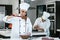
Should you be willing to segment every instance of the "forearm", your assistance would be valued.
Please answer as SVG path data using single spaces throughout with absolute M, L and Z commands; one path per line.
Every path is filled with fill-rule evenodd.
M 37 25 L 33 28 L 36 30 L 40 30 L 43 31 L 45 30 Z
M 36 30 L 37 30 L 38 26 L 39 25 L 35 25 L 33 29 Z
M 10 21 L 12 17 L 10 16 L 5 16 L 3 19 L 4 22 L 9 23 L 10 23 Z
M 44 29 L 42 28 L 38 28 L 38 30 L 42 30 L 40 31 L 44 32 Z
M 2 19 L 6 19 L 7 20 L 13 17 L 14 16 L 7 16 L 9 15 L 6 16 Z

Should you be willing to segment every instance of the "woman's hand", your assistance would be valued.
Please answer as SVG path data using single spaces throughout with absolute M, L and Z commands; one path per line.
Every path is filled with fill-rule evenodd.
M 30 37 L 31 33 L 29 32 L 25 35 L 29 35 Z
M 34 28 L 34 30 L 37 30 L 38 29 L 38 25 L 37 24 Z
M 23 39 L 27 39 L 31 36 L 27 35 L 21 35 L 19 36 Z
M 16 13 L 14 14 L 12 14 L 12 16 L 16 16 L 17 18 L 18 14 Z
M 13 18 L 13 16 L 7 16 L 7 19 Z
M 37 27 L 38 32 L 40 30 L 42 32 L 44 32 L 44 29 L 39 27 L 38 29 Z
M 44 29 L 39 27 L 37 24 L 34 28 L 36 30 L 42 30 L 40 31 L 44 32 Z
M 7 16 L 7 19 L 14 18 L 12 17 L 17 17 L 19 15 L 15 13 L 15 14 L 10 15 L 12 16 Z

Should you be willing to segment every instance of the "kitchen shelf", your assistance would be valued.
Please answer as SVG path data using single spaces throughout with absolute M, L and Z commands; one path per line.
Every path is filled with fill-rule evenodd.
M 54 20 L 49 20 L 52 21 L 56 21 Z
M 54 7 L 46 7 L 49 8 L 56 8 Z

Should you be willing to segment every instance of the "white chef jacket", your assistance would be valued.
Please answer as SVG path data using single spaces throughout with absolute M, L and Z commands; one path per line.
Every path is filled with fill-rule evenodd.
M 43 28 L 45 33 L 47 33 L 47 35 L 48 37 L 50 33 L 49 33 L 50 21 L 48 18 L 45 22 L 42 22 L 42 18 L 40 17 L 38 18 L 37 18 L 33 26 L 33 28 L 37 25 L 41 28 Z
M 12 23 L 12 25 L 11 36 L 12 40 L 14 38 L 20 38 L 19 35 L 23 35 L 27 33 L 28 32 L 30 32 L 31 34 L 30 36 L 32 36 L 32 30 L 32 25 L 30 19 L 27 17 L 26 23 L 25 20 L 20 17 L 15 17 L 8 19 L 7 20 L 7 16 L 3 18 L 3 21 L 7 23 Z M 25 26 L 25 22 L 26 24 L 26 29 Z

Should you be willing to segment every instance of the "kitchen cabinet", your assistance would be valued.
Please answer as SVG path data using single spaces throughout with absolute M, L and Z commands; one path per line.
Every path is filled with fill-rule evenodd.
M 60 29 L 60 1 L 53 1 L 55 2 L 50 2 L 46 4 L 47 9 L 45 10 L 51 14 L 51 15 L 49 19 L 51 20 L 51 26 L 50 30 L 52 30 L 50 32 L 52 37 L 52 34 L 54 36 L 58 36 L 56 35 L 57 33 L 57 29 Z M 54 24 L 53 25 L 53 23 L 54 23 Z M 58 33 L 58 35 L 59 35 L 59 34 Z

